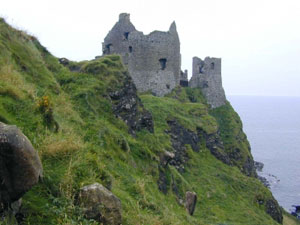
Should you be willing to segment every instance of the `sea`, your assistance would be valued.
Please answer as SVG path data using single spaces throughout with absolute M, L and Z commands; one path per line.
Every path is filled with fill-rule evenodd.
M 274 196 L 282 207 L 288 211 L 294 211 L 293 205 L 300 205 L 300 97 L 271 97 L 249 96 L 228 96 L 229 101 L 241 118 L 243 123 L 243 129 L 247 136 L 251 146 L 251 151 L 255 161 L 264 163 L 263 171 L 258 174 L 264 177 L 269 181 L 271 190 Z

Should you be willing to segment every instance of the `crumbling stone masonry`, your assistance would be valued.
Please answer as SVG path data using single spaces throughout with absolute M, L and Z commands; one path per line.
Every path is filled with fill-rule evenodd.
M 180 84 L 180 86 L 184 87 L 188 87 L 188 71 L 187 70 L 183 71 L 185 72 L 181 71 Z
M 225 94 L 222 86 L 221 69 L 221 59 L 217 58 L 212 58 L 206 57 L 204 61 L 196 57 L 193 58 L 193 67 L 192 78 L 188 82 L 188 74 L 187 70 L 181 72 L 181 59 L 179 38 L 174 21 L 167 32 L 158 31 L 154 31 L 145 36 L 142 32 L 136 30 L 130 19 L 130 15 L 126 13 L 119 14 L 119 20 L 110 31 L 104 40 L 102 48 L 103 55 L 113 54 L 117 54 L 121 55 L 124 63 L 128 68 L 130 74 L 138 91 L 143 92 L 149 91 L 157 96 L 163 96 L 171 91 L 177 86 L 197 88 L 201 89 L 208 103 L 214 108 L 224 105 L 226 102 Z
M 189 82 L 189 86 L 193 88 L 200 88 L 208 103 L 213 108 L 215 108 L 223 105 L 226 103 L 226 99 L 224 90 L 222 86 L 221 69 L 221 58 L 215 58 L 205 57 L 204 61 L 197 57 L 193 57 L 193 66 L 192 77 Z
M 177 86 L 180 84 L 181 68 L 180 44 L 175 22 L 171 24 L 169 31 L 165 32 L 158 31 L 154 31 L 147 35 L 145 35 L 141 32 L 137 31 L 134 26 L 130 21 L 130 14 L 123 13 L 119 15 L 119 20 L 105 38 L 103 45 L 103 54 L 119 54 L 122 56 L 124 64 L 127 65 L 130 74 L 138 90 L 142 92 L 149 91 L 158 96 L 162 96 L 172 91 Z

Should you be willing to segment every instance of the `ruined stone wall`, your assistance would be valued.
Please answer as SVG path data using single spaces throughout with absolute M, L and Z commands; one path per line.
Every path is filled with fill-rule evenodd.
M 145 36 L 142 32 L 137 31 L 134 26 L 130 21 L 129 14 L 124 13 L 119 15 L 119 20 L 106 37 L 103 44 L 103 54 L 121 54 L 123 61 L 126 64 L 136 86 L 139 91 L 149 91 L 158 96 L 162 96 L 168 93 L 179 84 L 180 80 L 181 65 L 180 44 L 178 35 L 174 21 L 167 32 L 155 31 Z
M 180 82 L 180 86 L 184 87 L 188 87 L 188 71 L 187 70 L 183 71 L 185 72 L 181 71 Z
M 213 58 L 207 57 L 203 60 L 197 57 L 193 57 L 193 66 L 192 77 L 189 82 L 189 86 L 193 88 L 200 88 L 206 99 L 209 105 L 210 104 L 212 108 L 215 108 L 223 105 L 226 103 L 226 99 L 224 90 L 222 86 L 221 69 L 221 58 Z

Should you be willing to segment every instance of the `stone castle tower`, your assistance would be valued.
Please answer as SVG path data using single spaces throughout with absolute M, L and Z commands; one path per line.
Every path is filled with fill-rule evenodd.
M 180 84 L 181 72 L 181 61 L 179 37 L 176 28 L 175 21 L 171 25 L 168 32 L 155 31 L 145 36 L 142 32 L 136 30 L 130 19 L 130 14 L 123 13 L 119 15 L 119 20 L 105 38 L 103 45 L 103 54 L 119 54 L 122 56 L 124 64 L 127 65 L 130 74 L 138 90 L 142 92 L 149 91 L 158 96 L 162 96 L 172 91 L 177 86 Z
M 208 103 L 214 108 L 224 105 L 226 102 L 225 94 L 222 86 L 221 69 L 221 59 L 217 58 L 212 58 L 206 57 L 204 61 L 196 57 L 193 58 L 193 67 L 192 78 L 188 81 L 188 71 L 181 72 L 181 59 L 179 38 L 174 21 L 167 32 L 158 31 L 154 31 L 145 36 L 142 32 L 136 30 L 130 19 L 130 15 L 126 13 L 119 14 L 119 20 L 110 31 L 102 44 L 103 55 L 112 54 L 118 54 L 122 56 L 123 62 L 128 68 L 128 70 L 138 90 L 142 92 L 150 91 L 157 96 L 163 96 L 172 91 L 175 87 L 180 85 L 184 87 L 200 88 Z
M 224 90 L 222 86 L 221 67 L 221 58 L 215 58 L 205 57 L 204 61 L 197 57 L 193 57 L 193 68 L 192 77 L 189 82 L 189 86 L 193 88 L 200 88 L 207 101 L 207 103 L 211 105 L 212 109 L 223 105 L 226 103 L 226 99 Z

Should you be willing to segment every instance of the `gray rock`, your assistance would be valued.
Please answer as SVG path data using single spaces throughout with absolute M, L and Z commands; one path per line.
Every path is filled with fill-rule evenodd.
M 197 132 L 200 137 L 204 138 L 206 146 L 215 157 L 224 163 L 228 165 L 232 165 L 229 156 L 226 154 L 223 143 L 221 139 L 219 131 L 218 132 L 209 134 L 206 132 L 201 128 L 197 128 Z
M 109 96 L 112 102 L 114 114 L 119 118 L 120 118 L 127 124 L 129 128 L 129 132 L 133 135 L 135 135 L 136 131 L 141 131 L 139 130 L 145 129 L 152 133 L 154 132 L 154 126 L 152 117 L 151 113 L 146 110 L 143 105 L 141 100 L 138 96 L 136 87 L 133 82 L 130 76 L 126 72 L 125 79 L 122 86 L 117 90 L 110 93 L 109 92 Z
M 66 58 L 59 58 L 59 63 L 65 66 L 68 65 L 69 65 L 69 60 Z
M 283 218 L 282 211 L 278 203 L 275 199 L 270 199 L 266 201 L 265 209 L 267 213 L 268 214 L 276 221 L 281 224 L 283 223 Z
M 0 207 L 5 209 L 13 202 L 18 200 L 29 190 L 36 184 L 38 183 L 40 177 L 42 177 L 42 171 L 43 171 L 41 162 L 37 153 L 34 149 L 31 143 L 23 133 L 15 126 L 11 126 L 0 122 Z
M 184 165 L 188 161 L 188 157 L 186 145 L 190 145 L 193 150 L 193 151 L 198 152 L 200 147 L 199 145 L 200 139 L 198 135 L 194 132 L 185 128 L 181 124 L 174 120 L 169 120 L 167 122 L 171 130 L 166 132 L 170 135 L 173 151 L 174 149 L 174 157 L 171 158 L 168 163 L 176 168 L 179 172 L 183 172 L 184 170 Z
M 270 183 L 265 177 L 257 175 L 259 176 L 257 178 L 262 182 L 265 187 L 270 188 Z
M 85 216 L 89 219 L 93 219 L 106 225 L 119 225 L 122 223 L 121 208 L 121 203 L 119 199 L 111 192 L 99 183 L 96 183 L 91 185 L 85 186 L 80 190 L 79 199 L 79 204 L 84 208 Z
M 185 206 L 187 210 L 190 215 L 193 215 L 197 201 L 197 196 L 195 192 L 191 192 L 189 191 L 187 192 L 186 193 L 186 201 Z
M 167 151 L 166 151 L 161 155 L 160 160 L 160 162 L 163 167 L 166 167 L 170 161 L 171 160 L 175 158 L 175 154 L 171 152 Z
M 158 186 L 158 188 L 162 193 L 167 194 L 168 188 L 168 178 L 164 167 L 159 165 L 158 167 L 159 173 L 159 177 L 157 182 Z
M 262 162 L 254 161 L 254 166 L 255 168 L 258 172 L 262 172 L 264 165 Z

